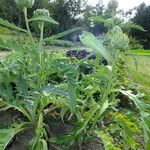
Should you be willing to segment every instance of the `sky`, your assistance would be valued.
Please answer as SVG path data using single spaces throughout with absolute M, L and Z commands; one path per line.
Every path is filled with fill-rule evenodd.
M 126 11 L 130 9 L 135 7 L 136 6 L 137 6 L 143 2 L 147 3 L 146 4 L 146 5 L 150 5 L 150 0 L 118 0 L 119 4 L 119 8 L 117 9 L 124 9 L 122 10 Z M 88 3 L 94 6 L 98 1 L 99 0 L 88 0 Z M 108 4 L 109 0 L 103 0 L 103 4 L 105 4 L 105 6 Z

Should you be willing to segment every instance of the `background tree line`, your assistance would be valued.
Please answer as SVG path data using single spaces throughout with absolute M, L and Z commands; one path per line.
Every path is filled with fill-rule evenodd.
M 112 0 L 109 2 L 107 7 L 104 7 L 103 2 L 102 0 L 99 0 L 96 6 L 92 6 L 88 5 L 87 0 L 53 0 L 55 1 L 49 0 L 35 0 L 35 3 L 32 9 L 29 10 L 29 18 L 32 17 L 31 15 L 35 9 L 40 8 L 45 8 L 49 10 L 50 14 L 53 18 L 59 22 L 59 26 L 47 26 L 46 30 L 45 31 L 45 36 L 62 32 L 68 29 L 74 28 L 77 27 L 81 27 L 96 34 L 98 34 L 102 33 L 106 31 L 106 29 L 102 20 L 102 19 L 106 19 L 114 17 L 115 15 L 119 15 L 123 17 L 127 17 L 132 14 L 132 10 L 127 13 L 126 13 L 122 11 L 117 11 L 118 6 L 118 2 L 116 0 Z M 142 26 L 147 32 L 143 32 L 136 29 L 134 29 L 130 30 L 130 34 L 136 39 L 143 45 L 145 49 L 150 49 L 150 6 L 146 6 L 143 2 L 141 5 L 136 8 L 133 9 L 137 11 L 136 12 L 135 17 L 131 19 L 133 22 L 137 24 Z M 18 7 L 16 5 L 13 0 L 0 0 L 0 18 L 2 18 L 14 23 L 17 25 L 24 27 L 24 18 L 22 13 Z M 32 25 L 32 29 L 35 33 L 35 35 L 38 31 L 38 28 L 33 24 Z M 94 16 L 94 24 L 91 24 L 91 18 L 92 20 Z M 118 21 L 120 20 L 116 20 L 114 21 Z

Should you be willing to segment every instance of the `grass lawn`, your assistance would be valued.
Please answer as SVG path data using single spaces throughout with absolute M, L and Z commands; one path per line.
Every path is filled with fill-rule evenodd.
M 149 56 L 150 56 L 150 50 L 130 50 L 129 53 L 135 55 Z
M 130 56 L 126 56 L 126 60 L 127 66 L 129 72 L 129 76 L 133 82 L 135 82 L 139 88 L 141 92 L 143 92 L 145 95 L 144 99 L 148 102 L 150 103 L 150 50 L 148 50 L 146 55 L 142 51 L 137 51 L 138 54 L 135 53 L 135 51 L 133 52 L 137 55 Z M 137 62 L 137 70 L 136 68 L 133 57 L 135 57 Z M 139 54 L 140 52 L 140 56 Z M 143 53 L 143 55 L 141 54 Z

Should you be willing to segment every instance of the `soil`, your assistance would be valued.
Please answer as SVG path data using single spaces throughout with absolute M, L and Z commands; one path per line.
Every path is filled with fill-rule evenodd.
M 29 141 L 31 141 L 32 140 L 34 136 L 34 132 L 31 130 L 25 130 L 25 131 L 21 133 L 16 137 L 14 139 L 12 143 L 8 146 L 7 150 L 28 150 L 28 145 Z
M 28 150 L 28 145 L 30 140 L 31 141 L 35 135 L 33 130 L 29 129 L 27 130 L 26 130 L 16 136 L 9 145 L 6 150 Z M 48 126 L 51 131 L 51 136 L 60 136 L 65 135 L 71 133 L 71 132 L 74 127 L 74 126 L 68 123 L 64 124 L 61 122 L 53 118 L 47 118 L 46 122 Z M 11 124 L 24 119 L 18 111 L 10 110 L 6 110 L 8 111 L 4 111 L 0 112 L 0 129 L 4 128 L 8 128 Z M 77 143 L 72 146 L 68 148 L 61 148 L 56 145 L 50 144 L 49 146 L 49 150 L 102 150 L 104 149 L 102 144 L 96 139 L 94 139 L 91 142 L 82 144 L 79 149 L 79 147 Z
M 20 118 L 21 114 L 17 111 L 15 111 L 11 109 L 10 109 L 6 111 L 0 111 L 0 129 L 6 128 L 10 127 L 10 125 L 18 121 L 20 121 L 21 117 Z
M 71 133 L 75 126 L 73 124 L 69 124 L 69 122 L 63 123 L 58 119 L 54 119 L 53 117 L 46 117 L 46 120 L 43 121 L 48 125 L 48 130 L 50 130 L 50 132 L 48 132 L 49 136 L 53 137 L 54 136 L 62 136 Z M 14 138 L 7 148 L 6 150 L 28 150 L 28 145 L 30 140 L 31 141 L 32 140 L 35 134 L 33 130 L 29 129 L 28 129 L 19 134 L 15 137 Z M 93 139 L 85 143 L 82 143 L 79 148 L 79 144 L 77 143 L 67 148 L 63 148 L 60 146 L 50 143 L 48 149 L 51 150 L 104 150 L 104 147 L 100 140 L 96 138 Z M 21 120 L 22 120 L 26 119 L 17 111 L 11 110 L 6 110 L 8 111 L 4 111 L 0 112 L 0 129 L 4 128 L 8 128 L 11 124 Z M 141 150 L 143 149 L 144 150 L 144 146 L 143 145 L 144 141 L 143 140 L 142 142 L 140 137 L 139 142 L 141 145 Z

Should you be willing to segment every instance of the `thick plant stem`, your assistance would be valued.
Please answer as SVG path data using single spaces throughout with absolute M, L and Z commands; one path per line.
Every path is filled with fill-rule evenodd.
M 31 41 L 34 43 L 34 41 L 30 30 L 27 16 L 27 8 L 25 7 L 24 6 L 23 11 L 24 13 L 26 26 L 28 33 L 29 36 Z
M 44 26 L 44 22 L 42 22 L 40 26 L 41 34 L 40 35 L 39 46 L 39 50 L 42 50 L 43 42 L 43 36 Z
M 38 83 L 39 91 L 41 92 L 42 81 L 41 77 L 42 73 L 42 64 L 43 60 L 42 62 L 44 56 L 43 55 L 43 50 L 42 52 L 43 46 L 43 36 L 44 26 L 44 22 L 41 22 L 39 25 L 41 33 L 40 34 L 40 38 L 38 48 L 39 53 L 38 51 L 39 57 L 39 64 L 40 68 L 38 72 Z

